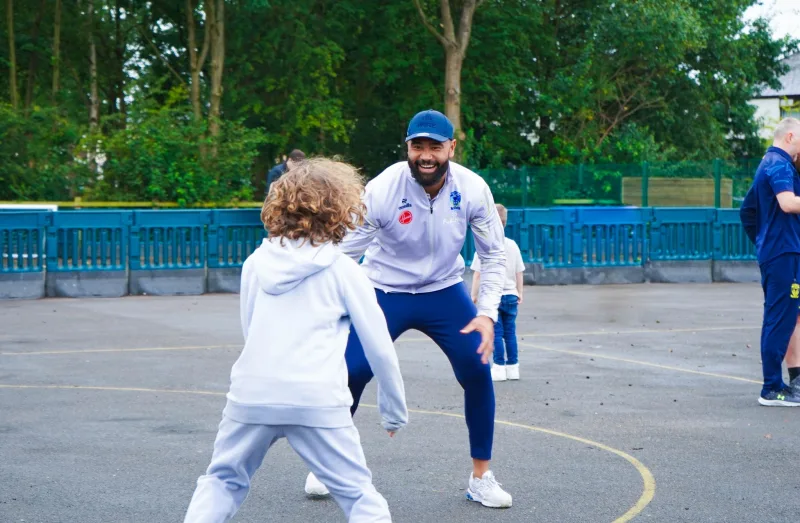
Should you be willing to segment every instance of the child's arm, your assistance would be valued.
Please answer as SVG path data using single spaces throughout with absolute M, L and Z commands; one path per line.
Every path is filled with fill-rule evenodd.
M 252 316 L 258 289 L 253 287 L 253 283 L 258 281 L 253 277 L 252 270 L 252 264 L 246 260 L 242 268 L 240 288 L 240 316 L 244 339 L 247 339 Z
M 404 387 L 397 357 L 387 326 L 385 317 L 377 302 L 374 288 L 364 273 L 355 265 L 348 265 L 348 270 L 342 281 L 346 306 L 352 322 L 362 344 L 366 358 L 378 382 L 379 390 L 379 411 L 383 419 L 383 429 L 393 433 L 406 425 L 408 418 Z
M 480 262 L 479 258 L 476 253 L 473 258 L 472 264 L 470 266 L 473 271 L 473 275 L 471 291 L 471 298 L 473 302 L 477 304 L 478 299 L 479 295 L 480 283 Z
M 517 292 L 519 296 L 518 305 L 523 303 L 524 294 L 523 279 L 523 274 L 525 270 L 525 266 L 523 258 L 520 250 L 516 243 L 512 241 L 516 248 L 513 250 L 517 251 L 514 253 L 516 260 L 513 261 L 516 265 L 516 277 L 515 279 Z
M 479 294 L 480 284 L 480 272 L 474 271 L 473 276 L 471 294 L 471 298 L 473 303 L 477 303 L 478 298 Z

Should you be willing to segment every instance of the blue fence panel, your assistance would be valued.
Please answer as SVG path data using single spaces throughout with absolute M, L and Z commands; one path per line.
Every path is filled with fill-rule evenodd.
M 216 210 L 211 212 L 211 224 L 209 228 L 208 247 L 208 268 L 216 268 L 241 267 L 246 259 L 261 243 L 266 234 L 264 227 L 260 219 L 260 209 L 232 209 L 230 210 Z
M 646 260 L 649 246 L 647 235 L 651 210 L 646 208 L 578 208 L 573 232 L 572 247 L 572 263 L 577 266 L 598 267 L 643 265 Z
M 650 226 L 650 260 L 707 260 L 712 258 L 714 250 L 714 230 L 715 208 L 653 208 Z
M 44 268 L 45 227 L 52 221 L 52 213 L 45 211 L 15 211 L 0 213 L 0 273 L 42 272 Z
M 130 227 L 132 219 L 132 211 L 121 210 L 117 211 L 96 211 L 58 212 L 54 213 L 52 227 L 48 229 L 47 240 L 47 271 L 92 271 L 125 270 L 127 266 L 127 257 Z
M 207 243 L 206 238 L 207 228 L 210 223 L 211 210 L 154 210 L 152 211 L 133 211 L 133 223 L 130 239 L 130 270 L 205 268 Z
M 741 224 L 738 209 L 717 209 L 716 213 L 715 232 L 715 243 L 714 258 L 721 260 L 756 260 L 756 248 L 746 234 Z
M 523 259 L 526 263 L 539 263 L 549 267 L 567 267 L 572 265 L 571 254 L 571 237 L 572 225 L 575 219 L 575 209 L 525 209 L 523 213 L 523 220 L 519 227 L 519 233 L 518 244 L 522 253 Z

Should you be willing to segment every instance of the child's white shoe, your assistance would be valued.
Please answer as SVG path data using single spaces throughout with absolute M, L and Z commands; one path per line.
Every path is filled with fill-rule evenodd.
M 512 365 L 505 365 L 506 372 L 506 376 L 508 380 L 520 380 L 519 371 L 519 364 Z
M 507 375 L 506 366 L 502 365 L 493 364 L 491 368 L 491 375 L 492 381 L 496 382 L 501 381 L 507 381 Z
M 314 474 L 310 472 L 307 478 L 305 485 L 305 491 L 307 495 L 313 498 L 325 497 L 329 495 L 329 491 L 325 485 L 317 479 Z

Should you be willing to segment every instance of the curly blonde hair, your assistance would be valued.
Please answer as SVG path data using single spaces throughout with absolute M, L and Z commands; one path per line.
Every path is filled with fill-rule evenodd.
M 312 158 L 297 163 L 276 181 L 272 185 L 261 210 L 261 219 L 270 236 L 287 238 L 292 240 L 307 239 L 314 245 L 329 242 L 336 244 L 342 241 L 348 231 L 362 225 L 366 209 L 361 200 L 365 182 L 352 165 L 323 158 Z

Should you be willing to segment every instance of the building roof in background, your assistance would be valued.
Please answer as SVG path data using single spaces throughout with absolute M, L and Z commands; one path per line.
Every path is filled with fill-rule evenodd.
M 796 53 L 782 60 L 790 67 L 788 72 L 779 79 L 781 86 L 778 90 L 767 87 L 760 92 L 759 98 L 791 96 L 800 96 L 800 53 Z

